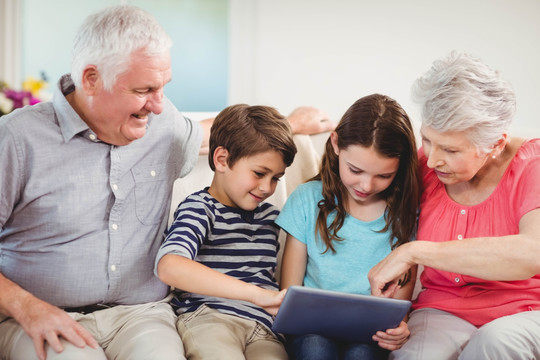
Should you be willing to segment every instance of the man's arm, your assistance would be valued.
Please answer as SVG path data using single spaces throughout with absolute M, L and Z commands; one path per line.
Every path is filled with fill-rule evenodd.
M 76 346 L 82 348 L 87 345 L 97 349 L 98 344 L 85 328 L 75 321 L 64 311 L 48 303 L 37 298 L 16 284 L 0 274 L 0 313 L 13 318 L 20 324 L 25 332 L 32 338 L 35 350 L 39 359 L 46 360 L 45 341 L 49 344 L 53 350 L 59 353 L 63 351 L 63 347 L 59 340 L 60 336 Z
M 304 134 L 309 135 L 321 133 L 334 130 L 337 124 L 331 120 L 328 115 L 319 109 L 311 106 L 300 106 L 291 112 L 287 118 L 291 126 L 293 134 Z M 210 118 L 199 121 L 203 129 L 203 139 L 200 151 L 200 155 L 207 155 L 209 151 L 209 141 L 210 129 L 215 118 Z

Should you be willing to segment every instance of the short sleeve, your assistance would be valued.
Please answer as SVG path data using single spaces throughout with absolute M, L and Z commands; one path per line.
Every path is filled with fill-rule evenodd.
M 208 235 L 214 218 L 213 213 L 207 203 L 203 201 L 196 194 L 192 194 L 185 199 L 178 207 L 175 212 L 174 220 L 166 234 L 165 239 L 156 256 L 154 271 L 157 277 L 157 265 L 162 257 L 168 254 L 175 254 L 194 260 L 197 255 L 199 249 Z
M 537 150 L 539 154 L 533 157 L 522 160 L 524 164 L 521 164 L 522 170 L 516 170 L 514 175 L 520 177 L 514 184 L 514 188 L 512 189 L 516 197 L 513 201 L 516 207 L 516 210 L 520 218 L 530 211 L 540 207 L 540 143 Z
M 315 229 L 315 224 L 318 199 L 320 192 L 318 189 L 320 182 L 307 182 L 309 183 L 299 185 L 291 194 L 288 198 L 276 221 L 276 222 L 283 230 L 303 243 L 307 243 L 308 239 L 313 237 Z

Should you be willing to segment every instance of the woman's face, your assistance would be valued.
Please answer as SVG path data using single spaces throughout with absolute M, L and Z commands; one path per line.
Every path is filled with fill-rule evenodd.
M 471 180 L 485 164 L 490 154 L 485 154 L 479 153 L 476 147 L 468 138 L 466 133 L 462 131 L 454 132 L 450 131 L 444 132 L 438 132 L 429 127 L 423 125 L 420 130 L 423 150 L 427 158 L 427 166 L 433 169 L 441 182 L 447 185 L 451 185 Z

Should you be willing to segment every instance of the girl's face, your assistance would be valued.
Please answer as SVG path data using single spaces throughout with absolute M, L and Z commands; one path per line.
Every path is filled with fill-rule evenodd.
M 433 169 L 441 182 L 446 185 L 451 185 L 471 180 L 485 164 L 490 154 L 483 154 L 479 153 L 476 147 L 468 138 L 464 132 L 438 132 L 427 126 L 422 126 L 420 132 L 421 132 L 423 152 L 427 158 L 427 166 Z
M 359 145 L 351 145 L 343 149 L 339 149 L 337 145 L 337 134 L 334 132 L 331 139 L 334 150 L 339 159 L 339 167 L 340 177 L 349 194 L 349 201 L 353 201 L 358 203 L 367 204 L 380 200 L 379 194 L 388 188 L 396 176 L 399 165 L 399 158 L 389 158 L 381 155 L 371 147 L 367 148 Z

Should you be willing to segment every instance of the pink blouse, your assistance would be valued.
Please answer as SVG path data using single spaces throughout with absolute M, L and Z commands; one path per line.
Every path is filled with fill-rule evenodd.
M 438 242 L 449 241 L 457 241 L 467 238 L 511 235 L 519 233 L 519 221 L 527 212 L 540 207 L 540 139 L 531 139 L 523 144 L 506 170 L 500 182 L 492 194 L 482 203 L 472 206 L 463 206 L 450 199 L 443 184 L 439 181 L 433 170 L 426 166 L 427 159 L 420 149 L 419 156 L 424 189 L 421 201 L 421 209 L 419 221 L 418 239 Z M 424 289 L 419 295 L 413 306 L 414 309 L 423 308 L 433 308 L 448 312 L 466 320 L 475 325 L 480 326 L 497 318 L 525 311 L 540 310 L 540 273 L 527 280 L 511 281 L 489 281 L 469 276 L 447 272 L 425 267 L 421 280 Z

